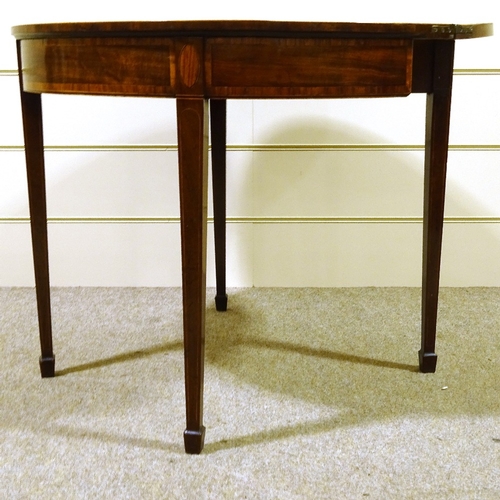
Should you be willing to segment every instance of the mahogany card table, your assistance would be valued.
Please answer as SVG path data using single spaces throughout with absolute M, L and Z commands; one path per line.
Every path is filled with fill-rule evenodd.
M 435 372 L 436 365 L 435 345 L 449 128 L 455 40 L 492 35 L 492 24 L 459 25 L 449 24 L 386 24 L 244 21 L 174 21 L 169 22 L 128 22 L 72 23 L 16 26 L 12 30 L 17 46 L 29 194 L 29 199 L 41 350 L 40 364 L 42 378 L 55 376 L 55 360 L 52 343 L 41 93 L 50 93 L 163 97 L 176 99 L 181 220 L 183 311 L 187 426 L 183 438 L 187 453 L 200 453 L 204 445 L 203 399 L 204 340 L 205 336 L 208 127 L 209 115 L 211 120 L 217 291 L 216 308 L 224 311 L 228 305 L 225 287 L 225 201 L 226 99 L 391 97 L 427 93 L 424 175 L 422 315 L 419 365 L 421 372 Z

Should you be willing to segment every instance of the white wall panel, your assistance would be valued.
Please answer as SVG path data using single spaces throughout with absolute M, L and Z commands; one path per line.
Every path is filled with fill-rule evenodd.
M 500 283 L 500 267 L 499 263 L 500 247 L 500 224 L 477 223 L 445 224 L 443 242 L 441 281 L 441 286 L 489 286 L 498 287 Z
M 284 152 L 273 152 L 254 153 L 253 190 L 252 196 L 242 196 L 253 201 L 253 214 L 260 217 L 271 216 L 326 216 L 367 217 L 396 215 L 413 217 L 422 215 L 423 171 L 423 155 L 417 153 L 386 151 L 292 151 Z
M 151 286 L 177 286 L 180 282 L 180 232 L 178 224 L 76 224 L 72 225 L 60 224 L 50 224 L 49 229 L 51 279 L 53 284 L 92 286 L 103 284 L 110 286 L 133 286 L 137 283 L 146 283 Z
M 62 145 L 66 144 L 79 145 L 175 144 L 176 140 L 175 101 L 172 99 L 134 98 L 99 96 L 81 96 L 44 94 L 43 101 L 44 137 L 46 145 Z
M 498 37 L 500 21 L 500 7 L 498 3 L 489 1 L 489 6 L 482 12 L 478 10 L 477 22 L 493 22 L 496 35 L 491 37 L 463 41 L 456 44 L 455 55 L 455 68 L 460 69 L 466 68 L 469 69 L 498 69 L 500 66 L 500 37 Z M 475 10 L 471 5 L 469 9 L 471 13 Z M 464 15 L 462 19 L 473 18 L 465 15 Z M 472 21 L 461 21 L 464 22 L 474 22 Z
M 421 229 L 420 224 L 266 224 L 258 225 L 254 230 L 255 260 L 259 263 L 255 267 L 254 286 L 271 286 L 279 279 L 282 286 L 339 286 L 419 286 L 421 273 Z
M 500 217 L 500 150 L 494 151 L 450 151 L 448 162 L 447 193 L 445 215 L 449 217 Z M 466 225 L 461 230 L 466 230 Z
M 0 151 L 0 223 L 3 218 L 11 217 L 25 217 L 29 216 L 26 172 L 24 153 L 22 150 L 14 150 L 10 151 Z M 0 242 L 0 249 L 2 247 Z
M 425 125 L 425 99 L 423 95 L 415 94 L 405 98 L 298 100 L 255 101 L 254 110 L 255 142 L 265 144 L 423 144 Z
M 0 75 L 0 146 L 15 145 L 20 146 L 24 143 L 23 136 L 19 85 L 19 81 L 17 75 L 13 73 L 14 76 L 8 75 Z
M 47 201 L 49 217 L 79 216 L 84 217 L 144 217 L 179 216 L 179 210 L 177 155 L 176 151 L 114 151 L 52 152 L 46 154 Z
M 259 224 L 254 226 L 254 264 L 253 286 L 260 286 L 292 286 L 349 287 L 354 286 L 421 286 L 422 225 L 414 223 L 332 224 L 289 224 Z M 499 224 L 477 223 L 446 223 L 444 231 L 441 279 L 441 286 L 497 286 L 500 281 L 500 267 L 497 262 L 500 251 L 500 228 Z M 238 258 L 230 254 L 230 260 Z M 244 260 L 237 266 L 245 266 Z
M 233 217 L 391 217 L 418 217 L 422 215 L 423 152 L 367 151 L 296 151 L 255 153 L 232 151 L 228 155 L 228 216 Z M 50 152 L 46 153 L 48 207 L 49 217 L 133 217 L 178 217 L 179 213 L 176 153 L 171 151 Z M 500 151 L 450 151 L 449 156 L 446 213 L 447 217 L 499 217 L 500 167 Z M 0 153 L 0 218 L 28 217 L 26 180 L 23 151 L 9 151 Z M 208 209 L 211 213 L 211 196 Z
M 228 224 L 228 286 L 420 286 L 421 272 L 421 224 L 376 223 L 368 224 L 234 224 Z M 175 224 L 50 224 L 49 229 L 51 284 L 57 286 L 180 286 L 180 248 L 179 227 Z M 442 271 L 442 286 L 498 286 L 500 275 L 498 260 L 500 249 L 500 226 L 496 224 L 470 223 L 463 224 L 447 223 L 444 232 Z M 0 224 L 0 237 L 2 241 L 2 271 L 0 275 L 0 286 L 34 286 L 29 224 Z M 213 232 L 210 224 L 207 267 L 207 286 L 214 286 Z
M 6 287 L 13 286 L 34 286 L 34 279 L 33 262 L 31 248 L 31 236 L 29 223 L 0 223 L 0 286 Z
M 408 98 L 304 101 L 229 101 L 228 106 L 228 285 L 233 286 L 420 286 L 422 189 L 425 95 L 413 95 Z M 175 101 L 166 99 L 123 98 L 43 95 L 49 216 L 58 218 L 48 226 L 52 284 L 62 286 L 180 286 L 180 256 Z M 442 286 L 500 286 L 500 135 L 498 90 L 500 83 L 500 35 L 493 38 L 457 42 L 455 67 L 463 70 L 455 75 L 451 127 L 446 216 L 452 219 L 444 227 Z M 9 26 L 21 23 L 118 19 L 115 5 L 92 0 L 78 6 L 57 0 L 42 3 L 30 0 L 11 6 L 0 22 L 0 286 L 33 285 L 21 118 L 14 42 Z M 121 5 L 119 19 L 241 18 L 339 21 L 494 22 L 500 26 L 499 7 L 489 0 L 466 4 L 425 0 L 414 9 L 397 0 L 325 5 L 321 0 L 286 6 L 263 3 L 211 2 L 195 10 L 183 4 L 163 5 L 148 0 Z M 208 285 L 214 285 L 212 229 L 209 225 Z
M 454 79 L 453 86 L 452 105 L 450 129 L 450 145 L 461 145 L 500 144 L 500 99 L 497 92 L 500 87 L 500 74 L 494 75 L 458 75 Z

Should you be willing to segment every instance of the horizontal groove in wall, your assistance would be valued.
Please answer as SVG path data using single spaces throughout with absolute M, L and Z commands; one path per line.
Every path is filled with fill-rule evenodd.
M 330 216 L 278 217 L 252 217 L 227 217 L 227 224 L 421 224 L 423 221 L 422 217 L 403 216 L 355 217 Z M 180 224 L 180 217 L 48 217 L 48 223 L 53 224 Z M 489 216 L 485 217 L 462 217 L 444 217 L 444 223 L 453 224 L 500 223 L 500 217 Z M 30 217 L 0 217 L 0 224 L 19 223 L 30 223 Z M 208 222 L 212 223 L 214 218 L 208 218 Z
M 403 151 L 413 152 L 424 151 L 424 145 L 367 144 L 320 144 L 316 145 L 306 144 L 257 144 L 253 145 L 227 145 L 227 151 L 242 152 L 272 152 L 295 151 L 378 151 L 394 152 Z M 159 144 L 143 145 L 83 145 L 45 146 L 45 151 L 50 152 L 113 152 L 148 151 L 177 151 L 177 145 L 171 144 L 167 144 L 163 145 Z M 449 145 L 449 151 L 500 151 L 500 144 L 467 144 L 453 145 Z M 18 145 L 0 145 L 0 152 L 15 152 L 24 151 L 24 146 Z
M 169 144 L 160 145 L 156 144 L 146 145 L 139 144 L 135 145 L 112 145 L 45 145 L 44 150 L 48 152 L 105 152 L 116 151 L 120 152 L 141 151 L 177 151 L 177 145 L 167 145 Z M 13 151 L 24 151 L 24 145 L 0 145 L 0 151 L 4 152 Z
M 482 69 L 454 69 L 453 73 L 457 76 L 479 76 L 500 75 L 500 69 L 493 68 L 489 69 L 488 68 Z
M 270 145 L 262 144 L 260 145 L 252 145 L 244 146 L 242 145 L 228 146 L 228 150 L 233 149 L 237 151 L 267 152 L 296 151 L 375 151 L 396 152 L 401 151 L 416 152 L 425 150 L 425 145 L 387 144 L 320 144 L 316 145 L 312 144 L 274 144 Z M 449 151 L 493 151 L 500 150 L 500 144 L 486 145 L 449 145 Z
M 466 75 L 472 75 L 476 76 L 481 75 L 500 75 L 500 69 L 494 68 L 464 68 L 462 69 L 458 68 L 453 71 L 454 75 L 461 76 Z M 17 76 L 19 72 L 15 69 L 0 69 L 0 76 Z

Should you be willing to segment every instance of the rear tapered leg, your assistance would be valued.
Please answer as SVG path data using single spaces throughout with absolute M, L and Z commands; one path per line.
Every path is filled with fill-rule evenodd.
M 216 291 L 215 302 L 217 311 L 226 311 L 228 298 L 226 292 L 226 100 L 210 100 L 210 117 L 212 149 L 212 170 L 213 192 L 214 220 L 215 257 L 216 263 Z

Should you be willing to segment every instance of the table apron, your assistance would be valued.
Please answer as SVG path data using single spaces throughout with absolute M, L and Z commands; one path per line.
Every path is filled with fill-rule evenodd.
M 256 98 L 263 97 L 281 98 L 294 97 L 364 97 L 409 95 L 411 89 L 412 67 L 412 42 L 408 40 L 334 39 L 224 38 L 207 39 L 205 51 L 206 70 L 206 88 L 209 96 L 218 97 Z
M 121 37 L 87 38 L 70 38 L 25 39 L 20 41 L 23 87 L 25 91 L 37 93 L 65 93 L 107 95 L 129 95 L 167 97 L 189 94 L 220 98 L 289 98 L 406 96 L 412 91 L 413 44 L 411 39 L 268 38 L 262 37 L 208 37 L 199 40 L 162 37 L 148 37 L 126 38 Z M 190 67 L 190 73 L 200 79 L 197 84 L 187 86 L 180 80 L 187 55 L 191 63 L 198 60 L 199 70 Z

